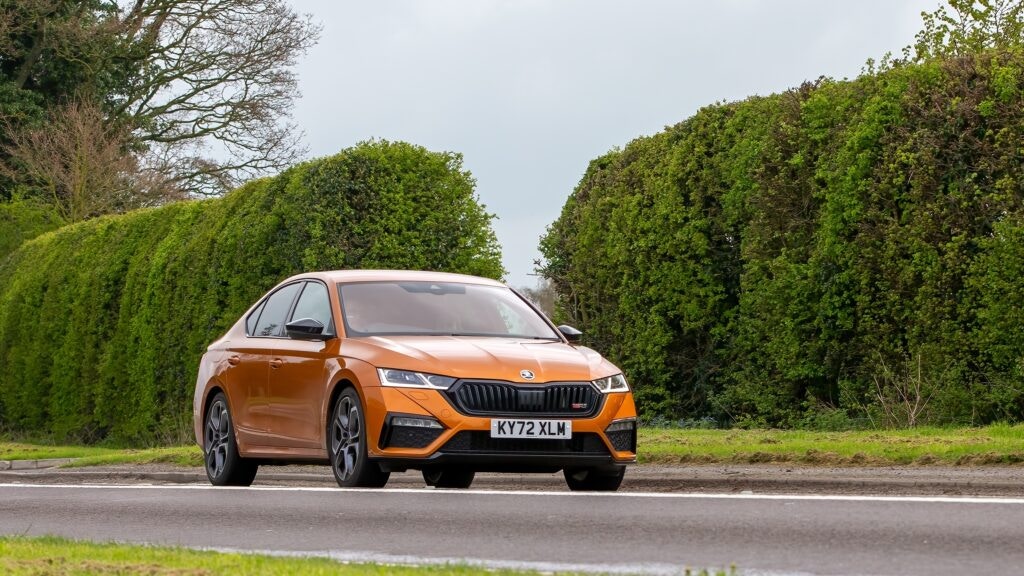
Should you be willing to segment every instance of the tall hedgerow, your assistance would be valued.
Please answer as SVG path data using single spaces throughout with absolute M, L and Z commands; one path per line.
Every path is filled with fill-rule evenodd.
M 0 262 L 27 240 L 31 239 L 45 232 L 55 229 L 61 225 L 62 221 L 51 207 L 37 200 L 17 198 L 13 200 L 0 202 Z
M 971 423 L 1024 419 L 1024 173 L 1024 52 L 1008 50 L 901 64 L 848 81 L 821 80 L 784 93 L 705 108 L 688 120 L 594 160 L 542 242 L 543 272 L 557 289 L 562 313 L 627 370 L 645 414 L 679 417 L 711 416 L 735 422 L 772 426 L 828 425 L 854 418 L 880 425 Z
M 460 155 L 433 152 L 405 143 L 369 142 L 330 157 L 297 166 L 275 177 L 254 181 L 218 199 L 182 203 L 93 220 L 62 228 L 26 243 L 0 266 L 0 419 L 4 427 L 25 433 L 53 435 L 57 438 L 139 444 L 188 438 L 191 400 L 198 361 L 207 344 L 225 331 L 254 300 L 282 279 L 299 271 L 353 268 L 402 268 L 453 271 L 499 278 L 504 274 L 490 216 L 477 201 L 471 176 L 463 170 Z

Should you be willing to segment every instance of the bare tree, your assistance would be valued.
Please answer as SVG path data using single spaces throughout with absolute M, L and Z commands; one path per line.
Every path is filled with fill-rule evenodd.
M 12 141 L 4 147 L 10 161 L 3 166 L 4 171 L 16 171 L 29 177 L 33 185 L 45 191 L 60 217 L 67 222 L 74 222 L 99 215 L 142 207 L 184 197 L 182 191 L 149 181 L 152 176 L 140 169 L 135 158 L 126 152 L 130 136 L 125 128 L 109 122 L 102 110 L 88 99 L 74 101 L 56 110 L 46 125 L 12 132 Z
M 110 122 L 129 128 L 127 150 L 137 157 L 143 178 L 162 189 L 177 188 L 195 195 L 217 194 L 251 177 L 289 166 L 305 152 L 290 113 L 299 91 L 292 65 L 318 39 L 319 31 L 307 15 L 297 14 L 285 0 L 8 0 L 0 4 L 0 81 L 21 98 L 22 110 L 43 108 L 49 113 L 84 94 L 93 95 Z M 11 130 L 31 129 L 37 120 L 7 118 Z M 12 141 L 7 132 L 0 141 Z
M 316 42 L 320 30 L 282 0 L 134 0 L 121 7 L 116 24 L 120 38 L 134 48 L 128 53 L 142 64 L 140 77 L 114 109 L 112 114 L 129 118 L 137 128 L 135 134 L 146 147 L 145 165 L 151 170 L 165 175 L 169 181 L 196 194 L 217 193 L 238 184 L 240 180 L 287 166 L 303 154 L 295 126 L 289 121 L 294 99 L 298 96 L 296 75 L 290 70 L 300 55 Z

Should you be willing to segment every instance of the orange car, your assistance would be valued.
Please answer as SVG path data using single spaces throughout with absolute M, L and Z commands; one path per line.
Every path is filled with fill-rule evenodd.
M 553 472 L 562 470 L 571 490 L 616 490 L 628 464 L 636 461 L 636 413 L 632 394 L 620 370 L 592 350 L 573 344 L 581 334 L 569 326 L 556 327 L 523 297 L 497 281 L 465 275 L 406 271 L 334 271 L 303 274 L 285 280 L 256 303 L 224 336 L 209 346 L 201 361 L 194 398 L 194 423 L 209 479 L 214 485 L 250 485 L 260 463 L 329 462 L 339 485 L 346 487 L 379 487 L 385 485 L 392 471 L 421 470 L 428 486 L 466 489 L 477 471 Z

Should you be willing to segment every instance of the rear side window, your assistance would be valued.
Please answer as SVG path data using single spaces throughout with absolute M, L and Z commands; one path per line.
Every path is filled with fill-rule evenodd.
M 334 334 L 332 317 L 328 292 L 326 286 L 318 282 L 307 282 L 291 317 L 292 321 L 307 318 L 315 319 L 325 326 L 324 334 Z
M 249 315 L 246 321 L 246 333 L 250 336 L 254 335 L 254 331 L 256 327 L 257 322 L 262 311 L 265 306 L 266 301 L 264 301 Z
M 280 289 L 269 297 L 264 305 L 255 329 L 252 335 L 258 337 L 283 335 L 283 327 L 285 318 L 302 283 L 294 283 Z

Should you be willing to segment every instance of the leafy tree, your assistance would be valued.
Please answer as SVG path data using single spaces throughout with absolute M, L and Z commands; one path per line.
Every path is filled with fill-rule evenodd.
M 947 0 L 951 11 L 942 6 L 932 13 L 922 13 L 923 27 L 917 34 L 915 44 L 904 49 L 904 57 L 909 61 L 921 62 L 931 58 L 964 56 L 990 50 L 1002 51 L 1019 48 L 1024 40 L 1024 4 L 1019 0 Z

